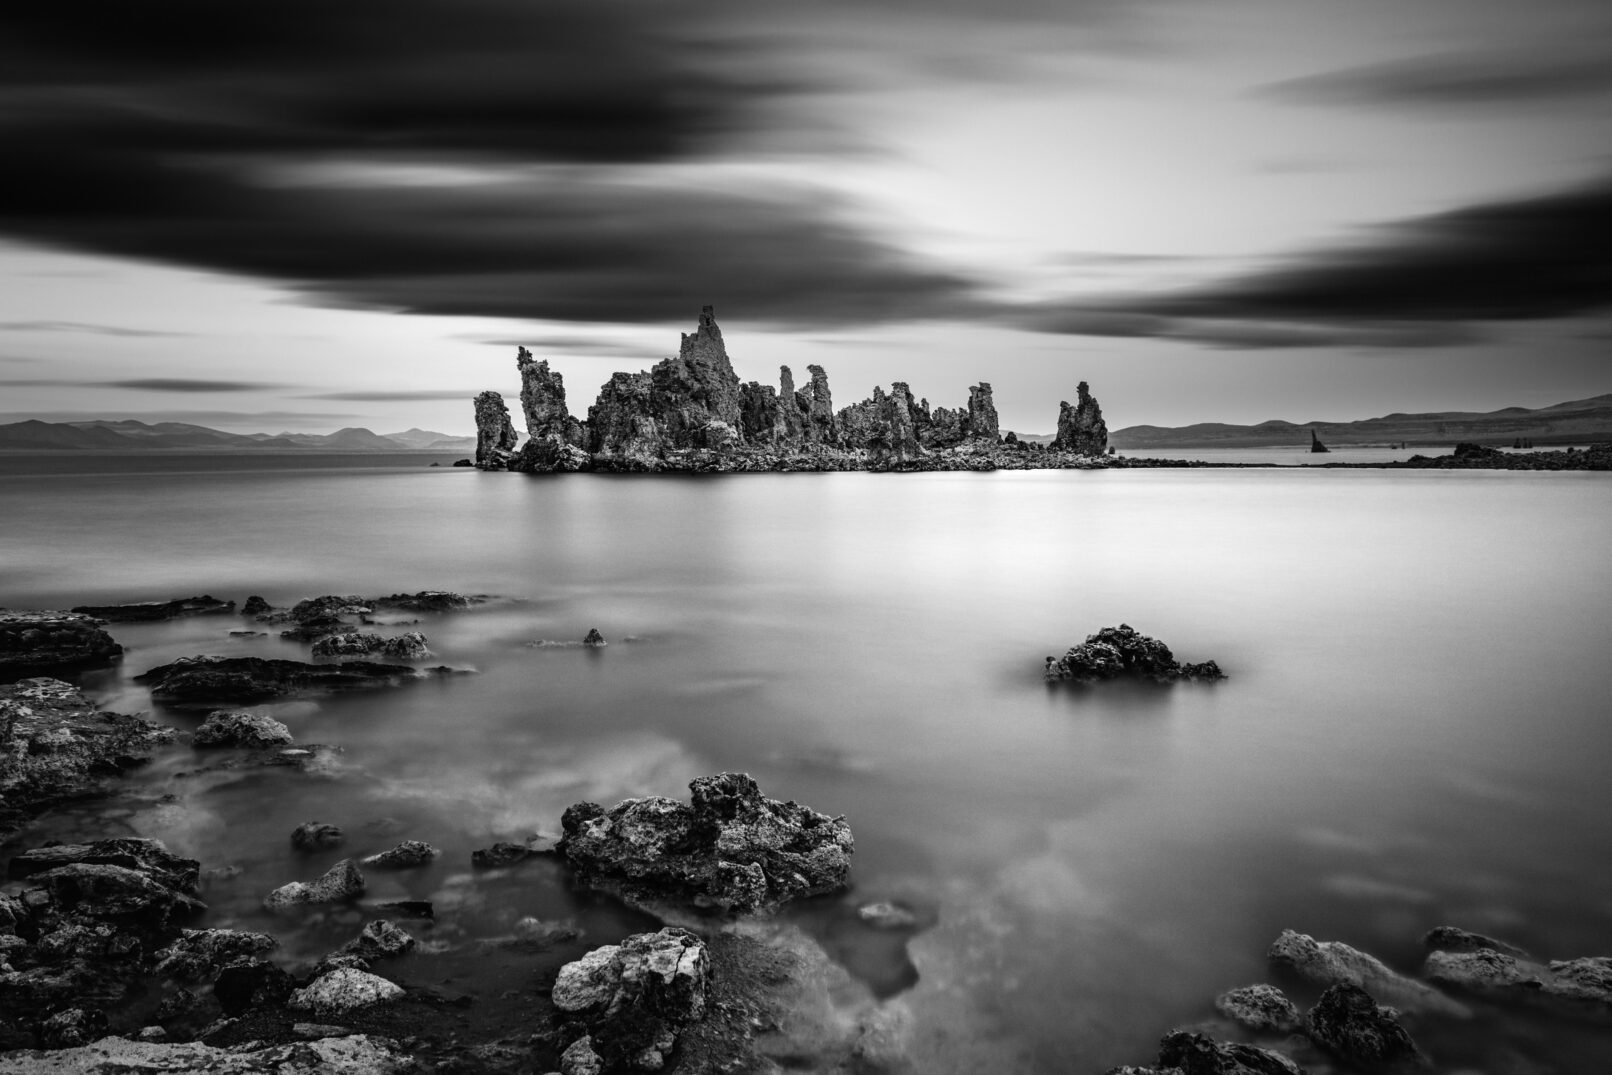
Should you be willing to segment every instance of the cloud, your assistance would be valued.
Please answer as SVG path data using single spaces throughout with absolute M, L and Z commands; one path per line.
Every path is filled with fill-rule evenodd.
M 287 387 L 283 385 L 264 382 L 178 378 L 147 378 L 115 381 L 93 381 L 58 379 L 20 379 L 0 381 L 1 383 L 17 387 L 65 387 L 82 389 L 97 388 L 116 388 L 141 391 L 187 393 L 219 393 L 244 392 Z
M 304 395 L 297 397 L 302 399 L 358 402 L 469 401 L 477 394 L 476 390 L 461 389 L 457 390 L 407 390 L 385 391 L 350 391 Z
M 139 329 L 117 326 L 71 321 L 37 320 L 0 322 L 0 332 L 22 332 L 26 333 L 47 332 L 79 333 L 117 337 L 140 338 L 174 338 L 190 336 L 190 333 Z
M 617 358 L 635 358 L 649 360 L 656 357 L 655 348 L 629 342 L 600 337 L 576 335 L 536 335 L 528 338 L 473 336 L 474 341 L 504 348 L 525 347 L 536 352 L 542 352 Z
M 1301 105 L 1435 108 L 1439 109 L 1490 108 L 1497 105 L 1545 103 L 1612 93 L 1612 67 L 1603 56 L 1564 56 L 1558 52 L 1550 55 L 1491 55 L 1444 53 L 1348 68 L 1267 84 L 1255 89 L 1255 94 L 1278 102 Z
M 367 419 L 365 415 L 350 413 L 287 411 L 240 412 L 207 410 L 179 410 L 133 411 L 108 407 L 93 411 L 52 411 L 0 412 L 0 424 L 29 420 L 60 422 L 133 419 L 148 422 L 177 422 L 198 424 L 216 428 L 232 427 L 241 428 L 263 427 L 329 429 L 333 422 Z
M 1112 295 L 1023 309 L 1011 318 L 1034 330 L 1081 335 L 1144 336 L 1194 340 L 1216 346 L 1371 346 L 1394 347 L 1445 346 L 1471 341 L 1485 323 L 1561 318 L 1612 308 L 1612 249 L 1599 236 L 1612 232 L 1612 181 L 1611 177 L 1583 187 L 1551 194 L 1486 203 L 1373 228 L 1356 240 L 1302 252 L 1263 269 L 1163 294 Z

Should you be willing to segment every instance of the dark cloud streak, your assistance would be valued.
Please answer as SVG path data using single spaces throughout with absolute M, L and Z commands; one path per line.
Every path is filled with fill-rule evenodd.
M 1547 103 L 1587 96 L 1612 94 L 1612 67 L 1603 56 L 1438 54 L 1330 71 L 1265 85 L 1255 89 L 1256 95 L 1292 105 L 1451 108 L 1491 108 L 1497 105 Z

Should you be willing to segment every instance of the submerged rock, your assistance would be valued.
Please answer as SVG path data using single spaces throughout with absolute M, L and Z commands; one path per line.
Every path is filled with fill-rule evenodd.
M 1312 936 L 1285 929 L 1269 949 L 1268 957 L 1273 964 L 1291 969 L 1307 980 L 1325 986 L 1344 984 L 1356 986 L 1403 1011 L 1434 1014 L 1458 1018 L 1470 1017 L 1470 1009 L 1426 984 L 1397 973 L 1375 958 L 1340 942 L 1318 942 Z
M 1286 1034 L 1298 1029 L 1304 1024 L 1301 1013 L 1282 991 L 1268 984 L 1256 984 L 1227 991 L 1216 998 L 1215 1007 L 1223 1015 L 1253 1031 Z
M 1494 951 L 1521 959 L 1527 957 L 1527 953 L 1522 949 L 1499 940 L 1450 926 L 1439 926 L 1429 931 L 1423 938 L 1424 946 L 1431 951 L 1459 952 Z
M 384 869 L 405 869 L 428 865 L 438 854 L 438 850 L 425 842 L 414 840 L 405 840 L 392 849 L 368 856 L 360 860 L 362 865 L 369 868 Z
M 123 648 L 88 615 L 58 611 L 27 611 L 0 609 L 0 681 L 11 681 L 25 677 L 109 665 L 120 659 Z
M 311 903 L 338 902 L 355 898 L 363 893 L 365 886 L 363 875 L 350 859 L 344 859 L 332 866 L 325 874 L 311 882 L 293 881 L 271 892 L 264 900 L 264 906 L 273 909 Z
M 704 943 L 688 930 L 670 927 L 654 933 L 633 935 L 619 944 L 601 947 L 562 967 L 550 994 L 556 1007 L 572 1017 L 572 1024 L 585 1032 L 567 1047 L 572 1071 L 597 1062 L 599 1070 L 661 1070 L 676 1045 L 678 1033 L 705 1016 L 709 961 Z
M 1357 986 L 1341 983 L 1328 988 L 1306 1018 L 1309 1034 L 1316 1043 L 1329 1052 L 1354 1064 L 1367 1066 L 1402 1065 L 1425 1066 L 1429 1063 L 1400 1023 L 1394 1010 L 1377 1005 L 1371 995 Z
M 149 686 L 154 700 L 183 705 L 197 705 L 222 702 L 251 703 L 312 691 L 372 689 L 446 673 L 448 668 L 420 669 L 407 666 L 367 661 L 346 661 L 334 664 L 315 664 L 291 660 L 254 657 L 196 656 L 155 667 L 133 678 Z
M 263 714 L 238 711 L 217 711 L 210 714 L 192 736 L 192 745 L 197 748 L 230 747 L 257 749 L 286 746 L 293 742 L 293 737 L 286 725 Z
M 1185 1075 L 1303 1075 L 1302 1069 L 1293 1061 L 1281 1053 L 1244 1044 L 1220 1041 L 1201 1033 L 1178 1030 L 1165 1035 L 1161 1041 L 1157 1062 L 1160 1070 L 1178 1069 Z
M 134 716 L 102 712 L 71 684 L 51 678 L 33 678 L 0 687 L 0 836 L 4 836 L 54 804 L 104 793 L 111 779 L 149 760 L 158 746 L 173 741 L 175 730 Z
M 1116 627 L 1105 627 L 1065 653 L 1061 659 L 1047 658 L 1044 676 L 1049 681 L 1071 680 L 1085 682 L 1123 678 L 1162 682 L 1186 679 L 1213 681 L 1226 678 L 1214 660 L 1193 664 L 1184 664 L 1176 661 L 1169 647 L 1160 640 L 1141 634 L 1127 624 Z
M 370 599 L 368 603 L 376 607 L 392 608 L 418 612 L 444 612 L 468 609 L 478 602 L 485 601 L 486 597 L 472 597 L 452 592 L 427 590 L 414 593 L 398 593 Z
M 241 615 L 256 617 L 272 611 L 272 606 L 261 595 L 249 595 L 241 607 Z
M 629 799 L 608 810 L 588 801 L 567 808 L 562 819 L 564 834 L 557 847 L 584 882 L 616 889 L 628 900 L 653 902 L 669 900 L 730 911 L 769 910 L 791 899 L 839 890 L 847 883 L 853 846 L 852 832 L 842 816 L 832 818 L 795 803 L 765 799 L 749 775 L 729 772 L 691 781 L 691 806 L 663 797 Z
M 220 601 L 209 594 L 168 601 L 99 606 L 76 606 L 71 611 L 111 622 L 151 622 L 198 615 L 233 614 L 236 608 L 234 601 Z
M 365 924 L 358 937 L 341 947 L 339 954 L 356 956 L 367 961 L 399 956 L 414 948 L 416 942 L 413 936 L 385 919 L 376 919 Z
M 315 657 L 343 657 L 375 655 L 397 660 L 423 660 L 434 656 L 428 648 L 425 636 L 419 632 L 409 632 L 400 636 L 386 637 L 371 633 L 352 632 L 325 636 L 315 642 L 311 651 Z
M 1498 950 L 1485 948 L 1466 951 L 1434 951 L 1428 955 L 1422 973 L 1434 982 L 1497 1000 L 1547 1008 L 1565 1014 L 1603 1020 L 1612 1019 L 1612 957 L 1590 957 L 1542 964 Z
M 341 828 L 333 824 L 310 821 L 300 824 L 292 833 L 290 839 L 294 848 L 304 851 L 325 849 L 339 845 L 345 838 Z

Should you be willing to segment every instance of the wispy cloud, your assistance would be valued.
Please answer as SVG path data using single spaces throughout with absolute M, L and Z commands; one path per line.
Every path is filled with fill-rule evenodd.
M 1603 55 L 1571 56 L 1554 49 L 1549 55 L 1443 53 L 1340 69 L 1263 85 L 1254 94 L 1285 103 L 1302 105 L 1436 108 L 1441 109 L 1492 108 L 1497 105 L 1542 103 L 1612 93 L 1612 66 Z
M 173 378 L 152 378 L 110 381 L 92 381 L 53 378 L 49 379 L 7 379 L 0 383 L 18 387 L 65 387 L 82 389 L 99 388 L 115 388 L 139 391 L 180 393 L 231 393 L 283 388 L 288 386 L 267 382 Z
M 474 398 L 476 391 L 468 389 L 452 390 L 403 390 L 351 391 L 303 395 L 296 397 L 301 399 L 359 402 L 453 401 L 457 400 L 468 401 Z
M 120 326 L 71 321 L 36 320 L 0 322 L 0 332 L 34 333 L 45 332 L 73 333 L 132 338 L 170 338 L 189 337 L 191 333 L 160 330 L 139 329 Z

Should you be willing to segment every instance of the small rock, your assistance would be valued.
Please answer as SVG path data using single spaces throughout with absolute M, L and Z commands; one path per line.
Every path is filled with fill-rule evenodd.
M 598 647 L 602 647 L 608 644 L 600 632 L 595 628 L 590 628 L 582 643 L 587 646 Z
M 562 1054 L 560 1062 L 562 1075 L 600 1075 L 603 1071 L 603 1059 L 593 1050 L 591 1037 L 585 1036 L 570 1044 Z
M 291 835 L 291 844 L 299 850 L 306 851 L 325 849 L 339 845 L 344 839 L 344 833 L 339 827 L 332 824 L 316 822 L 305 822 L 297 827 Z
M 1328 988 L 1308 1014 L 1307 1021 L 1310 1037 L 1327 1051 L 1352 1063 L 1370 1066 L 1403 1063 L 1426 1066 L 1427 1060 L 1398 1021 L 1396 1011 L 1378 1006 L 1368 992 L 1349 984 L 1338 984 Z
M 416 840 L 405 840 L 392 849 L 365 857 L 361 861 L 362 866 L 380 869 L 404 869 L 428 865 L 438 854 L 438 850 L 426 843 Z
M 367 1007 L 401 998 L 405 991 L 398 985 L 376 975 L 354 969 L 337 969 L 320 976 L 304 989 L 298 990 L 291 995 L 288 1005 L 293 1010 L 314 1012 L 318 1014 L 343 1014 Z
M 350 859 L 343 859 L 314 882 L 294 881 L 273 891 L 265 898 L 264 905 L 271 909 L 307 903 L 339 902 L 362 894 L 365 884 L 362 874 Z
M 293 742 L 293 736 L 286 725 L 265 715 L 243 711 L 215 711 L 208 716 L 192 736 L 192 745 L 197 748 L 224 747 L 236 747 L 256 749 L 287 746 Z
M 919 919 L 915 912 L 892 901 L 875 901 L 860 906 L 857 910 L 857 915 L 863 923 L 883 929 L 909 929 L 918 927 Z
M 1524 950 L 1499 940 L 1451 926 L 1441 926 L 1429 931 L 1423 939 L 1424 946 L 1431 951 L 1462 952 L 1472 952 L 1486 950 L 1498 952 L 1517 958 L 1526 958 L 1527 954 Z
M 404 954 L 415 946 L 415 937 L 386 920 L 378 919 L 366 923 L 357 939 L 347 944 L 339 951 L 343 954 L 356 955 L 367 961 L 398 956 Z
M 1296 1006 L 1276 987 L 1266 984 L 1256 984 L 1227 991 L 1215 999 L 1215 1007 L 1222 1014 L 1253 1031 L 1286 1034 L 1300 1028 L 1302 1024 L 1301 1015 Z
M 1268 956 L 1273 964 L 1290 968 L 1309 981 L 1322 985 L 1350 984 L 1361 988 L 1404 1011 L 1432 1013 L 1458 1018 L 1470 1017 L 1470 1009 L 1425 984 L 1397 973 L 1375 958 L 1340 942 L 1318 942 L 1313 937 L 1285 929 L 1269 950 Z
M 246 616 L 256 616 L 272 611 L 272 606 L 260 595 L 250 595 L 241 607 L 241 615 Z

